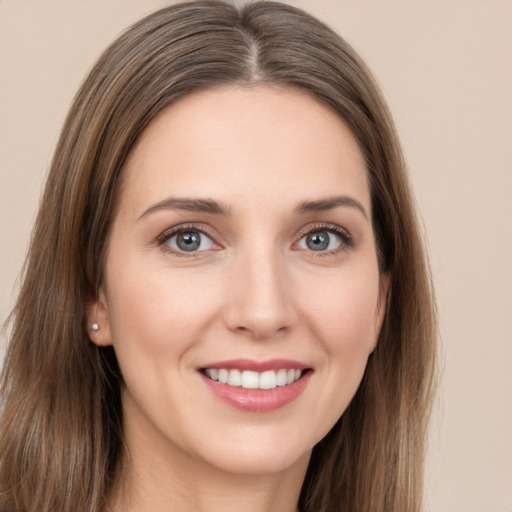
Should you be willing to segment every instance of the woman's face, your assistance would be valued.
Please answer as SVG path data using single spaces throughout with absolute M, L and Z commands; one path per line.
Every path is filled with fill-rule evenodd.
M 380 279 L 371 220 L 371 205 L 364 160 L 353 136 L 341 119 L 312 97 L 290 89 L 255 87 L 212 90 L 191 95 L 164 110 L 141 135 L 125 166 L 120 200 L 110 237 L 104 284 L 97 303 L 89 309 L 89 321 L 99 323 L 100 331 L 90 336 L 97 345 L 113 344 L 124 379 L 123 408 L 127 443 L 133 458 L 160 468 L 171 460 L 204 465 L 236 473 L 259 474 L 279 472 L 308 460 L 310 451 L 342 415 L 360 383 L 368 357 L 376 343 L 385 307 L 386 279 Z

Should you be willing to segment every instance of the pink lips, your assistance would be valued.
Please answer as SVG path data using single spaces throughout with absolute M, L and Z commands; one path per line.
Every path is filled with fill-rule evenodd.
M 247 359 L 233 359 L 235 360 L 222 361 L 209 364 L 204 367 L 212 369 L 231 369 L 248 370 L 260 372 L 271 370 L 276 370 L 284 368 L 287 369 L 296 369 L 303 370 L 309 367 L 301 362 L 285 359 L 275 359 L 264 361 L 255 361 Z
M 228 385 L 212 380 L 201 372 L 203 381 L 216 396 L 233 407 L 244 411 L 259 412 L 267 412 L 275 410 L 295 400 L 305 389 L 313 372 L 307 371 L 296 381 L 286 385 L 267 390 L 255 389 L 248 389 Z M 232 360 L 212 363 L 204 367 L 210 369 L 224 369 L 228 370 L 235 369 L 242 371 L 246 370 L 260 372 L 283 369 L 290 369 L 307 370 L 308 366 L 297 361 L 281 359 L 275 359 L 264 361 L 256 361 L 245 359 Z

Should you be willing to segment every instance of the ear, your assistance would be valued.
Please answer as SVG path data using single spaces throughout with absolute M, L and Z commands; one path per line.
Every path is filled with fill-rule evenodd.
M 390 276 L 387 272 L 386 274 L 381 274 L 379 281 L 379 291 L 376 312 L 375 322 L 374 341 L 371 349 L 372 353 L 376 346 L 384 319 L 386 314 L 388 298 L 390 290 Z
M 96 299 L 87 304 L 86 307 L 87 330 L 89 338 L 93 343 L 99 346 L 108 346 L 112 344 L 112 339 L 110 325 L 110 320 L 107 299 L 104 291 L 102 287 L 100 287 Z

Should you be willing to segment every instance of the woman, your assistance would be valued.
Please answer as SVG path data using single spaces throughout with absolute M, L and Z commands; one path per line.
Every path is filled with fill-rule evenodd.
M 208 1 L 175 5 L 154 13 L 129 29 L 104 53 L 83 84 L 68 115 L 53 160 L 32 239 L 22 289 L 12 317 L 12 334 L 2 380 L 3 409 L 0 442 L 0 509 L 4 511 L 252 510 L 313 511 L 419 511 L 421 507 L 423 448 L 433 385 L 435 346 L 434 307 L 423 249 L 399 146 L 388 111 L 371 76 L 353 50 L 327 27 L 296 8 L 270 2 L 257 2 L 238 9 L 223 2 Z

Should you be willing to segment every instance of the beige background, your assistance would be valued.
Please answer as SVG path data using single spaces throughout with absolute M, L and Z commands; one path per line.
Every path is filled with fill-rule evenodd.
M 512 512 L 512 167 L 512 2 L 508 0 L 402 0 L 304 0 L 294 2 L 330 23 L 360 51 L 378 77 L 394 113 L 410 165 L 411 174 L 427 230 L 439 302 L 445 362 L 440 396 L 433 424 L 428 463 L 427 511 L 432 512 Z M 144 14 L 167 3 L 159 0 L 0 0 L 0 321 L 4 320 L 13 304 L 18 276 L 27 246 L 42 183 L 63 118 L 80 81 L 101 50 L 125 27 Z

